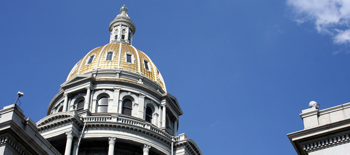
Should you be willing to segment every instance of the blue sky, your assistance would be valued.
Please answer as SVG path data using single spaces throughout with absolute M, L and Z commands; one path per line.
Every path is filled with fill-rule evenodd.
M 350 3 L 345 0 L 285 0 L 257 0 L 243 1 L 239 0 L 218 1 L 117 1 L 66 1 L 0 1 L 0 36 L 1 58 L 0 65 L 2 70 L 0 96 L 2 98 L 1 107 L 15 102 L 17 90 L 24 91 L 24 96 L 21 100 L 21 107 L 26 115 L 36 122 L 45 116 L 48 105 L 63 83 L 74 64 L 93 48 L 104 45 L 109 42 L 108 24 L 119 14 L 119 9 L 124 3 L 129 9 L 129 15 L 137 27 L 132 44 L 147 54 L 162 73 L 169 93 L 177 97 L 184 112 L 180 119 L 179 133 L 185 133 L 198 144 L 204 154 L 237 154 L 252 155 L 261 154 L 292 155 L 297 154 L 285 134 L 304 129 L 299 113 L 308 107 L 308 103 L 313 100 L 317 101 L 323 109 L 349 102 L 350 67 L 350 26 Z

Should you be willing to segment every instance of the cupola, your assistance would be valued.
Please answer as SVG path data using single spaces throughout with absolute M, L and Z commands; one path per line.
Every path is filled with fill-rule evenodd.
M 127 13 L 128 12 L 128 8 L 124 5 L 120 8 L 120 14 L 109 24 L 110 38 L 110 43 L 121 43 L 129 45 L 133 44 L 132 43 L 132 37 L 136 30 L 136 27 L 130 18 Z

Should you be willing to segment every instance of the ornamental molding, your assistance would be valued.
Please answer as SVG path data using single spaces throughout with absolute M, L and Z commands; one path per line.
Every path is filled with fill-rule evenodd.
M 191 155 L 202 155 L 202 153 L 197 145 L 192 139 L 188 139 L 186 135 L 183 136 L 185 137 L 181 137 L 181 133 L 180 136 L 174 137 L 175 141 L 175 147 L 184 147 L 191 152 Z
M 344 135 L 330 137 L 330 138 L 325 139 L 310 143 L 303 145 L 303 150 L 308 152 L 311 151 L 318 150 L 323 148 L 328 147 L 345 143 L 350 141 L 350 134 L 342 134 Z
M 55 114 L 47 116 L 46 117 L 42 119 L 36 124 L 39 132 L 43 130 L 49 129 L 52 128 L 59 126 L 70 124 L 76 124 L 79 126 L 81 126 L 83 124 L 80 120 L 78 116 L 74 115 L 73 113 L 67 112 L 60 112 Z
M 15 152 L 21 155 L 26 155 L 28 154 L 24 151 L 25 149 L 20 146 L 13 141 L 10 137 L 6 136 L 2 137 L 0 137 L 0 146 L 2 146 L 8 144 L 7 146 L 9 146 L 13 152 Z

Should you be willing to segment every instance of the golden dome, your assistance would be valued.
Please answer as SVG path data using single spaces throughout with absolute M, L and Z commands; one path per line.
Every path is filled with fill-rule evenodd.
M 166 93 L 165 83 L 158 69 L 147 55 L 134 47 L 132 45 L 128 45 L 119 43 L 111 43 L 113 44 L 108 44 L 104 46 L 98 47 L 92 50 L 77 63 L 72 69 L 68 76 L 66 81 L 67 81 L 77 75 L 91 72 L 91 71 L 111 69 L 129 71 L 140 74 L 148 78 L 161 86 Z M 124 80 L 130 80 L 129 78 Z

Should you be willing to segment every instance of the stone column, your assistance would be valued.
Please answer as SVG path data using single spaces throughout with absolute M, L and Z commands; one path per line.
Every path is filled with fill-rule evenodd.
M 73 138 L 73 135 L 71 131 L 70 132 L 66 132 L 67 138 L 65 151 L 65 155 L 71 155 L 71 150 Z
M 162 124 L 161 122 L 162 125 L 160 125 L 164 128 L 166 128 L 166 102 L 164 99 L 162 102 L 162 122 L 161 120 Z
M 90 98 L 91 94 L 90 96 L 91 91 L 90 86 L 86 87 L 87 90 L 86 95 L 86 100 L 84 106 L 84 110 L 88 110 L 87 111 L 89 110 Z
M 77 155 L 77 151 L 76 153 L 77 149 L 78 139 L 75 139 L 74 142 L 73 149 L 73 153 L 72 151 L 73 155 Z
M 68 104 L 67 106 L 68 102 L 68 93 L 64 93 L 64 97 L 63 110 L 61 111 L 65 112 L 69 110 L 67 110 Z
M 149 155 L 149 149 L 152 147 L 150 145 L 144 144 L 143 151 L 143 155 Z
M 109 146 L 108 155 L 114 155 L 114 150 L 116 138 L 114 137 L 109 137 Z

